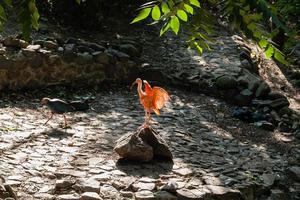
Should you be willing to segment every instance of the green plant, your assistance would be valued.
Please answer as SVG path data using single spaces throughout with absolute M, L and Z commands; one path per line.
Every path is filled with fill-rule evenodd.
M 0 2 L 0 30 L 3 31 L 4 25 L 7 19 L 6 13 L 5 10 L 10 7 L 12 7 L 12 0 L 4 0 Z
M 18 20 L 20 23 L 24 39 L 28 40 L 32 29 L 38 29 L 39 25 L 38 21 L 40 16 L 34 0 L 19 0 L 15 2 L 11 0 L 2 0 L 0 3 L 0 30 L 3 30 L 4 25 L 7 19 L 6 13 L 10 11 L 11 13 L 12 11 L 16 13 L 18 17 Z
M 210 50 L 209 43 L 213 41 L 209 36 L 212 31 L 211 24 L 212 24 L 211 15 L 214 14 L 231 24 L 235 29 L 243 31 L 246 36 L 255 40 L 264 51 L 267 58 L 273 57 L 277 60 L 287 65 L 288 63 L 284 55 L 281 50 L 281 45 L 278 45 L 274 42 L 278 36 L 287 37 L 286 41 L 291 42 L 299 32 L 299 10 L 300 6 L 297 0 L 279 0 L 273 3 L 273 1 L 261 0 L 254 1 L 252 0 L 224 0 L 220 1 L 210 0 L 157 0 L 150 1 L 142 5 L 138 14 L 131 23 L 139 22 L 148 18 L 152 19 L 152 24 L 161 24 L 159 36 L 163 36 L 167 31 L 171 31 L 177 35 L 183 25 L 187 28 L 189 35 L 187 42 L 190 47 L 194 48 L 201 54 L 204 49 Z M 38 29 L 39 25 L 38 21 L 40 17 L 35 0 L 0 0 L 0 30 L 2 30 L 7 19 L 7 12 L 13 12 L 17 14 L 22 30 L 24 39 L 28 40 L 32 29 Z M 204 3 L 214 8 L 214 13 L 208 8 L 202 7 Z M 87 0 L 73 0 L 80 4 Z M 296 29 L 291 32 L 291 28 Z M 285 23 L 281 22 L 285 19 Z
M 243 30 L 246 35 L 251 38 L 258 42 L 259 46 L 264 49 L 266 58 L 274 57 L 275 59 L 284 64 L 287 65 L 288 63 L 283 54 L 272 40 L 273 37 L 277 35 L 280 29 L 281 29 L 288 33 L 289 31 L 276 15 L 274 9 L 266 1 L 262 0 L 253 1 L 247 0 L 241 0 L 237 1 L 231 0 L 224 0 L 222 3 L 222 13 L 224 13 L 224 16 L 228 18 L 228 21 L 232 23 L 235 28 Z M 273 20 L 271 22 L 274 28 L 268 26 L 269 20 Z
M 295 33 L 290 31 L 281 21 L 276 14 L 277 12 L 276 8 L 267 1 L 263 0 L 251 1 L 253 0 L 224 0 L 219 3 L 215 1 L 209 1 L 210 4 L 216 7 L 221 7 L 220 12 L 223 19 L 228 21 L 235 29 L 242 30 L 246 36 L 255 40 L 264 51 L 267 58 L 273 57 L 280 62 L 287 65 L 288 63 L 284 55 L 272 39 L 282 30 L 286 33 L 289 38 L 295 35 Z M 181 24 L 188 22 L 189 18 L 191 18 L 187 27 L 191 36 L 188 41 L 189 46 L 195 48 L 199 53 L 203 53 L 203 49 L 210 49 L 208 43 L 210 41 L 209 34 L 212 30 L 210 27 L 211 22 L 209 10 L 202 8 L 199 0 L 157 0 L 142 5 L 139 13 L 132 23 L 138 22 L 147 18 L 152 18 L 153 22 L 152 24 L 161 22 L 162 24 L 160 32 L 161 37 L 166 31 L 171 30 L 176 34 L 178 34 Z M 269 27 L 270 20 L 272 25 Z

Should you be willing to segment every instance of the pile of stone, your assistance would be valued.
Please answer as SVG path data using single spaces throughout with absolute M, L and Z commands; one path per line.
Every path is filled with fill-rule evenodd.
M 88 85 L 97 84 L 106 81 L 125 81 L 129 79 L 130 73 L 134 72 L 141 52 L 141 48 L 135 41 L 126 39 L 121 40 L 111 43 L 106 41 L 94 42 L 90 42 L 75 38 L 69 38 L 65 39 L 57 38 L 47 38 L 43 40 L 36 40 L 29 43 L 21 39 L 10 36 L 0 42 L 0 89 L 10 89 L 14 90 L 19 89 L 37 87 L 41 87 L 49 85 L 73 83 Z
M 120 157 L 125 159 L 143 162 L 148 162 L 156 158 L 163 158 L 164 160 L 171 161 L 173 157 L 171 152 L 166 142 L 154 129 L 150 128 L 142 128 L 133 133 L 130 133 L 123 136 L 117 141 L 114 150 L 118 153 Z
M 287 97 L 281 93 L 272 91 L 268 84 L 255 74 L 253 67 L 249 68 L 249 66 L 253 66 L 254 64 L 243 58 L 241 61 L 243 67 L 238 77 L 228 75 L 224 75 L 217 78 L 214 86 L 217 88 L 216 93 L 225 99 L 236 105 L 243 107 L 234 111 L 234 116 L 241 119 L 255 123 L 255 125 L 264 129 L 272 131 L 276 128 L 283 132 L 296 132 L 300 127 L 299 114 L 289 108 L 290 103 Z

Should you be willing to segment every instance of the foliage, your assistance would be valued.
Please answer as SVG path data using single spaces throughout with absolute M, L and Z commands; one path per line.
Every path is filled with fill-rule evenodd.
M 294 28 L 298 30 L 300 29 L 300 1 L 298 0 L 279 0 L 275 1 L 273 6 L 276 8 L 277 8 L 277 14 L 282 20 L 286 22 L 287 26 Z
M 158 24 L 161 26 L 159 34 L 162 37 L 168 30 L 178 35 L 182 27 L 185 26 L 189 32 L 189 37 L 187 42 L 190 47 L 194 48 L 201 54 L 204 49 L 210 50 L 209 45 L 212 41 L 209 36 L 212 31 L 211 27 L 212 23 L 211 15 L 218 15 L 232 25 L 235 29 L 243 31 L 246 36 L 258 42 L 259 46 L 265 50 L 265 54 L 267 58 L 273 57 L 284 64 L 288 64 L 283 53 L 281 51 L 281 44 L 276 44 L 280 36 L 283 41 L 286 36 L 289 40 L 297 35 L 299 30 L 299 25 L 300 3 L 296 0 L 281 0 L 275 1 L 259 0 L 255 1 L 251 0 L 224 0 L 220 1 L 212 0 L 153 0 L 155 1 L 145 0 L 147 2 L 140 6 L 138 15 L 133 19 L 131 23 L 135 23 L 147 19 L 151 19 L 153 24 Z M 40 16 L 36 4 L 35 0 L 0 0 L 0 31 L 2 30 L 7 18 L 7 13 L 11 11 L 17 14 L 23 33 L 23 38 L 27 40 L 32 29 L 38 29 L 39 24 L 38 21 Z M 69 0 L 83 7 L 87 0 Z M 49 0 L 46 2 L 61 3 L 61 0 Z M 208 8 L 202 5 L 209 4 L 213 11 Z M 291 28 L 296 31 L 290 31 Z
M 278 49 L 276 45 L 272 40 L 273 37 L 277 35 L 280 29 L 284 30 L 287 33 L 289 33 L 288 29 L 285 26 L 279 19 L 270 5 L 266 1 L 262 0 L 255 1 L 247 0 L 241 0 L 237 1 L 233 0 L 222 1 L 222 9 L 224 16 L 228 18 L 228 21 L 232 23 L 232 26 L 241 29 L 245 32 L 247 36 L 253 38 L 256 42 L 257 40 L 260 47 L 265 50 L 265 54 L 266 58 L 273 57 L 280 62 L 287 65 L 288 63 L 285 58 L 282 52 Z M 268 27 L 268 23 L 272 24 Z
M 7 19 L 7 18 L 6 14 L 5 9 L 12 6 L 12 0 L 4 0 L 0 2 L 0 29 L 2 32 L 5 23 Z
M 135 23 L 145 19 L 148 17 L 152 18 L 153 22 L 152 24 L 159 23 L 163 24 L 160 30 L 160 36 L 164 35 L 169 29 L 177 35 L 179 33 L 181 24 L 187 22 L 191 17 L 188 28 L 190 31 L 190 35 L 188 41 L 189 46 L 195 48 L 200 54 L 203 52 L 203 48 L 210 50 L 208 43 L 211 39 L 207 36 L 211 31 L 209 21 L 209 15 L 207 11 L 201 7 L 199 0 L 159 0 L 157 1 L 153 1 L 146 3 L 141 6 L 139 14 L 135 17 L 131 23 Z
M 244 31 L 245 35 L 257 41 L 261 48 L 265 50 L 265 54 L 267 58 L 273 57 L 280 62 L 284 64 L 288 64 L 283 53 L 279 50 L 279 46 L 272 40 L 282 32 L 292 39 L 297 33 L 290 31 L 281 21 L 277 15 L 278 11 L 274 5 L 264 0 L 259 0 L 255 1 L 251 0 L 224 0 L 220 2 L 210 0 L 209 3 L 215 7 L 221 7 L 220 11 L 223 19 L 228 21 L 235 29 Z M 207 9 L 202 8 L 199 0 L 157 0 L 142 5 L 139 13 L 132 23 L 135 23 L 145 19 L 151 15 L 152 20 L 156 23 L 162 22 L 162 26 L 160 32 L 160 36 L 170 29 L 176 34 L 179 32 L 181 23 L 187 22 L 189 18 L 191 18 L 190 22 L 187 27 L 190 33 L 190 37 L 188 41 L 189 46 L 195 48 L 199 53 L 203 53 L 203 48 L 209 50 L 208 42 L 210 41 L 209 35 L 211 31 L 210 25 L 211 23 L 210 14 Z M 193 15 L 192 17 L 188 16 Z
M 20 23 L 23 34 L 23 38 L 27 40 L 29 39 L 29 36 L 32 29 L 38 29 L 39 25 L 38 21 L 40 16 L 34 0 L 19 0 L 14 2 L 11 0 L 2 0 L 0 3 L 0 30 L 3 30 L 4 25 L 7 19 L 7 18 L 6 14 L 8 10 L 11 10 L 17 13 L 18 19 Z

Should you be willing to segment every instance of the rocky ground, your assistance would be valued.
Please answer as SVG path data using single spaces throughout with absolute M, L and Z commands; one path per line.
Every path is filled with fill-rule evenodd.
M 160 117 L 154 117 L 152 126 L 168 143 L 174 158 L 173 164 L 159 160 L 148 163 L 135 163 L 118 160 L 118 156 L 113 151 L 115 141 L 125 134 L 136 131 L 143 121 L 143 112 L 135 92 L 130 92 L 128 87 L 111 88 L 107 90 L 56 88 L 50 88 L 45 91 L 33 91 L 25 93 L 4 94 L 0 102 L 0 175 L 5 179 L 0 181 L 0 194 L 0 198 L 12 197 L 11 187 L 19 199 L 58 199 L 62 200 L 73 199 L 163 199 L 231 199 L 298 199 L 300 187 L 298 182 L 300 177 L 299 158 L 299 123 L 295 118 L 298 109 L 297 92 L 273 63 L 269 64 L 270 70 L 278 75 L 273 78 L 273 86 L 266 87 L 260 78 L 256 87 L 250 87 L 252 79 L 244 86 L 241 77 L 245 76 L 245 68 L 256 78 L 265 74 L 265 82 L 272 83 L 268 75 L 255 66 L 240 59 L 240 38 L 220 29 L 214 37 L 216 41 L 213 51 L 200 56 L 186 49 L 183 41 L 172 36 L 160 39 L 139 28 L 139 32 L 132 33 L 131 38 L 143 45 L 142 64 L 141 69 L 137 74 L 166 88 L 171 95 L 171 102 L 164 108 Z M 43 125 L 47 118 L 47 110 L 40 106 L 40 99 L 45 96 L 72 99 L 87 97 L 94 99 L 91 104 L 92 109 L 87 112 L 69 114 L 70 128 L 62 129 L 59 123 L 63 122 L 62 116 L 56 116 L 47 127 Z M 232 116 L 238 108 L 227 103 L 242 103 L 253 113 L 258 109 L 263 116 L 269 116 L 273 111 L 279 118 L 273 117 L 244 122 Z M 295 113 L 279 113 L 281 109 L 287 106 L 286 99 Z M 275 92 L 285 95 L 270 99 L 270 87 Z M 279 125 L 281 121 L 285 123 L 288 131 L 282 130 Z M 99 36 L 90 34 L 86 39 L 95 40 Z M 259 108 L 251 103 L 257 99 L 261 104 Z M 280 109 L 272 107 L 280 99 Z M 221 97 L 224 101 L 211 96 Z M 262 128 L 257 122 L 264 124 Z M 239 89 L 233 91 L 234 86 Z
M 138 98 L 135 92 L 130 93 L 126 87 L 112 92 L 100 92 L 95 94 L 95 99 L 91 105 L 94 110 L 84 113 L 75 113 L 67 116 L 71 127 L 63 131 L 58 124 L 63 122 L 62 116 L 56 116 L 47 127 L 43 125 L 47 117 L 47 111 L 39 105 L 39 98 L 33 99 L 28 96 L 14 96 L 1 100 L 1 134 L 0 138 L 1 160 L 0 170 L 5 179 L 5 183 L 13 187 L 19 199 L 107 199 L 138 199 L 152 199 L 154 195 L 158 199 L 204 199 L 210 196 L 220 199 L 242 199 L 240 191 L 251 200 L 253 195 L 266 199 L 265 195 L 278 196 L 286 196 L 286 199 L 292 198 L 299 186 L 295 185 L 285 188 L 287 191 L 276 189 L 284 178 L 285 171 L 294 169 L 288 167 L 288 158 L 284 151 L 279 151 L 269 143 L 257 144 L 246 139 L 240 140 L 241 135 L 251 140 L 250 134 L 255 137 L 263 135 L 276 140 L 273 133 L 263 131 L 231 117 L 230 108 L 224 102 L 202 95 L 185 92 L 168 88 L 172 100 L 163 111 L 162 116 L 153 118 L 153 126 L 168 142 L 174 157 L 174 163 L 166 163 L 162 161 L 157 161 L 147 164 L 139 163 L 117 162 L 117 157 L 112 151 L 116 140 L 126 133 L 135 131 L 142 122 L 143 118 L 143 112 L 138 102 Z M 296 167 L 295 176 L 300 177 Z M 272 186 L 271 195 L 267 192 Z

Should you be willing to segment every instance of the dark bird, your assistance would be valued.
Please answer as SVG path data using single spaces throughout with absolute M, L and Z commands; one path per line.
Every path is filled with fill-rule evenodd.
M 65 114 L 66 112 L 70 112 L 75 111 L 75 108 L 68 103 L 62 100 L 58 99 L 43 98 L 41 101 L 42 106 L 43 105 L 46 105 L 51 111 L 51 115 L 45 123 L 45 125 L 51 120 L 54 114 L 62 114 L 64 118 L 65 122 L 65 126 L 67 126 L 67 122 Z

